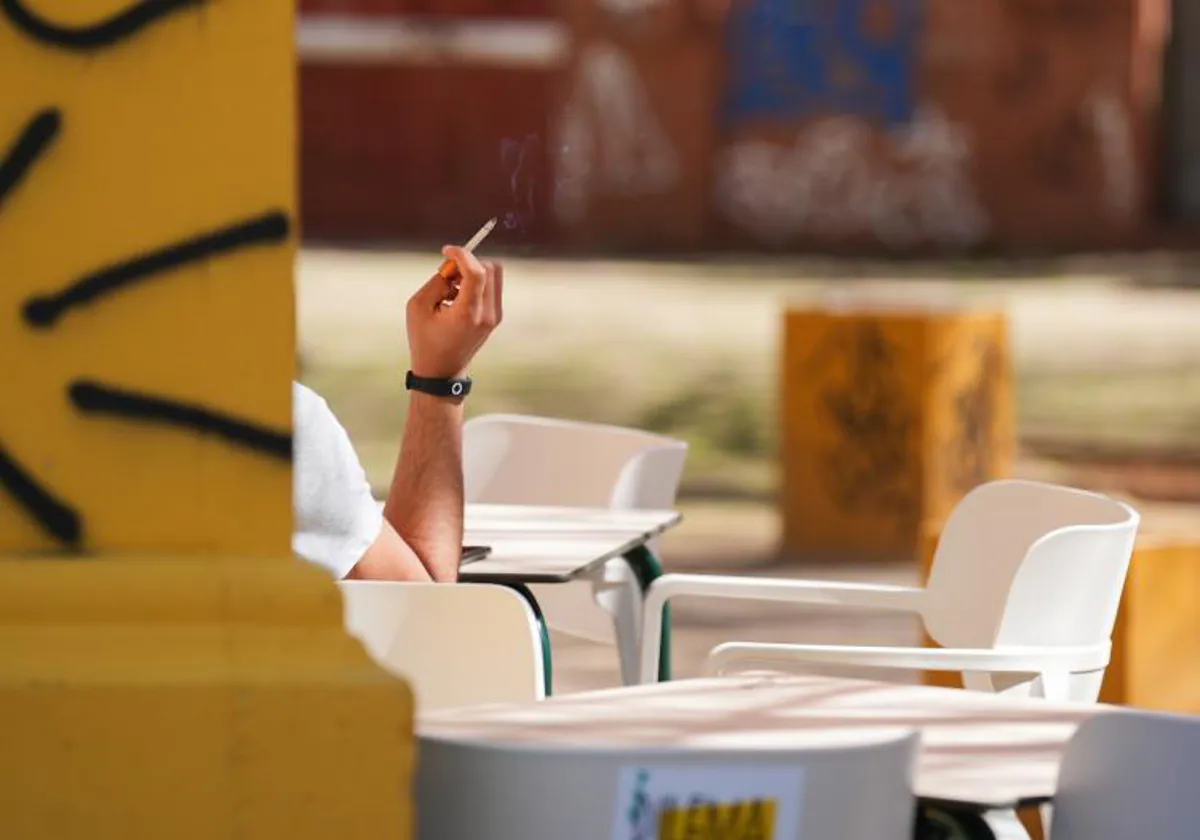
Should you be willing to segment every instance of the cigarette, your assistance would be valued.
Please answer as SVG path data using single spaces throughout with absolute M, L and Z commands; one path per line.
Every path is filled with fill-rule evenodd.
M 487 221 L 462 248 L 471 254 L 477 248 L 496 226 L 498 221 L 496 216 Z M 438 267 L 438 274 L 448 280 L 453 280 L 458 274 L 457 265 L 451 260 L 447 259 Z

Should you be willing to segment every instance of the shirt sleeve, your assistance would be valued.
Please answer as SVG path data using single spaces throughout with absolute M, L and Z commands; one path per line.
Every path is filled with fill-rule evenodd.
M 383 524 L 381 508 L 373 497 L 363 468 L 348 435 L 323 398 L 299 383 L 293 383 L 293 498 L 294 512 L 293 551 L 303 559 L 326 568 L 339 580 L 345 577 L 379 535 Z

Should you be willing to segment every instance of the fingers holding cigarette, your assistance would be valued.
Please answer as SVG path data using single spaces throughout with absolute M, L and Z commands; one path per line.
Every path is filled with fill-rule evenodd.
M 449 291 L 442 302 L 446 305 L 452 303 L 457 297 L 461 289 L 465 266 L 461 261 L 451 256 L 448 249 L 454 248 L 455 253 L 462 253 L 471 256 L 475 250 L 495 227 L 498 221 L 496 216 L 487 221 L 465 245 L 460 248 L 453 246 L 446 246 L 443 250 L 443 254 L 446 258 L 438 268 L 437 275 L 445 280 L 449 285 Z
M 469 251 L 460 246 L 446 246 L 443 250 L 443 254 L 456 268 L 455 279 L 448 281 L 450 289 L 444 304 L 448 304 L 460 301 L 472 310 L 481 307 L 488 282 L 488 273 L 483 263 Z

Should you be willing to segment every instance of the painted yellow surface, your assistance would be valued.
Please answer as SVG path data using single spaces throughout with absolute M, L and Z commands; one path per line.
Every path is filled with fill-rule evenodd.
M 130 559 L 11 559 L 0 561 L 0 765 L 0 835 L 7 839 L 144 838 L 407 838 L 411 816 L 407 785 L 413 771 L 413 702 L 408 686 L 383 674 L 342 630 L 341 601 L 326 572 L 288 559 L 165 557 Z
M 657 840 L 775 840 L 775 833 L 777 804 L 775 800 L 768 799 L 725 803 L 708 803 L 664 811 L 661 815 Z
M 922 522 L 943 520 L 964 493 L 981 482 L 1009 475 L 1015 451 L 1011 377 L 1006 318 L 1001 312 L 954 309 L 792 309 L 785 314 L 781 394 L 781 430 L 783 553 L 834 559 L 840 556 L 864 558 L 916 557 Z
M 1114 648 L 1101 693 L 1101 701 L 1166 712 L 1200 714 L 1200 539 L 1162 535 L 1143 538 L 1136 547 L 1113 638 Z
M 288 435 L 294 347 L 292 278 L 295 235 L 172 270 L 70 311 L 46 330 L 21 317 L 30 298 L 57 293 L 91 271 L 272 211 L 295 220 L 294 18 L 291 0 L 210 0 L 188 3 L 125 41 L 93 53 L 65 50 L 28 36 L 0 13 L 0 155 L 6 155 L 37 112 L 58 109 L 60 132 L 0 207 L 0 449 L 58 499 L 78 510 L 84 529 L 78 545 L 54 536 L 18 499 L 20 482 L 0 469 L 0 838 L 9 839 L 409 838 L 412 830 L 410 787 L 414 763 L 413 700 L 409 687 L 379 670 L 343 629 L 340 593 L 328 574 L 291 557 L 291 473 L 288 461 L 183 428 L 83 413 L 69 400 L 69 385 L 78 378 L 202 406 Z M 85 26 L 141 4 L 131 0 L 22 0 L 24 7 L 60 26 Z
M 51 330 L 32 329 L 19 318 L 29 297 L 58 291 L 88 272 L 190 236 L 277 209 L 296 218 L 293 29 L 291 0 L 212 0 L 185 7 L 151 24 L 128 40 L 93 53 L 67 51 L 35 41 L 0 14 L 0 149 L 7 149 L 35 113 L 53 106 L 61 111 L 61 131 L 0 210 L 0 445 L 84 517 L 85 548 L 92 551 L 159 550 L 281 554 L 289 549 L 290 475 L 286 463 L 170 427 L 83 415 L 67 401 L 66 386 L 80 376 L 198 403 L 285 431 L 290 425 L 290 382 L 294 363 L 293 292 L 294 233 L 284 244 L 256 247 L 160 275 L 66 315 Z M 134 5 L 128 0 L 23 0 L 25 6 L 58 23 L 82 25 Z M 57 548 L 19 507 L 0 502 L 0 552 Z

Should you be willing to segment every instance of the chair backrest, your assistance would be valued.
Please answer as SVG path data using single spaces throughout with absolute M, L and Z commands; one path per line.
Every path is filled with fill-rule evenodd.
M 472 503 L 551 505 L 629 509 L 673 509 L 688 450 L 686 442 L 638 430 L 584 422 L 511 414 L 492 414 L 472 418 L 463 425 L 465 499 Z M 607 645 L 616 641 L 610 616 L 595 608 L 594 597 L 619 601 L 619 594 L 597 595 L 589 584 L 531 586 L 553 631 Z M 605 574 L 621 574 L 619 569 L 605 569 Z M 657 551 L 657 540 L 648 546 Z
M 1083 723 L 1068 745 L 1062 762 L 1050 830 L 1050 840 L 1129 840 L 1134 837 L 1158 840 L 1194 840 L 1200 833 L 1200 718 L 1139 712 L 1123 711 L 1099 715 Z
M 518 593 L 501 586 L 460 584 L 456 585 L 365 581 L 341 581 L 346 629 L 363 643 L 369 655 L 387 671 L 410 681 L 420 711 L 497 702 L 525 702 L 544 698 L 544 666 L 540 632 L 532 609 Z
M 468 502 L 482 503 L 661 509 L 673 508 L 687 453 L 687 443 L 638 430 L 573 421 L 508 414 L 493 414 L 472 418 L 463 425 L 465 498 Z
M 524 840 L 647 840 L 660 837 L 771 837 L 781 840 L 833 838 L 840 840 L 908 840 L 912 836 L 915 801 L 911 783 L 918 736 L 912 733 L 879 734 L 869 743 L 754 750 L 714 746 L 639 748 L 610 748 L 510 743 L 503 745 L 423 736 L 417 778 L 418 840 L 516 838 Z M 760 798 L 773 801 L 774 829 L 755 832 L 747 824 L 768 811 L 747 805 L 739 814 L 700 810 L 700 818 L 741 822 L 741 831 L 725 822 L 725 829 L 692 833 L 684 826 L 660 834 L 658 823 L 664 797 L 672 793 L 685 806 L 691 793 L 720 802 L 748 803 Z M 554 714 L 551 700 L 530 713 Z M 464 807 L 463 791 L 471 791 L 469 807 Z
M 998 645 L 1088 644 L 1110 638 L 1133 547 L 1139 516 L 1130 506 L 1098 494 L 1035 481 L 1007 480 L 984 484 L 969 493 L 952 512 L 937 547 L 928 582 L 928 605 L 924 616 L 930 636 L 944 646 L 983 647 Z

